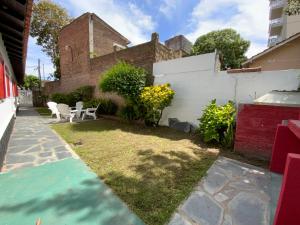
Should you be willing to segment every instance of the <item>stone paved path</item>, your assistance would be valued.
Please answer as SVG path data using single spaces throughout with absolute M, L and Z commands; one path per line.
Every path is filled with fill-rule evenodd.
M 270 225 L 270 216 L 271 202 L 270 195 L 271 173 L 265 170 L 233 160 L 221 157 L 213 165 L 208 171 L 207 175 L 197 186 L 195 190 L 189 197 L 177 210 L 173 216 L 169 225 Z M 278 199 L 279 188 L 275 194 Z
M 16 120 L 13 131 L 11 135 L 5 160 L 4 164 L 3 171 L 9 171 L 14 169 L 35 166 L 43 164 L 48 162 L 52 162 L 71 157 L 74 157 L 71 150 L 69 149 L 67 144 L 57 135 L 49 128 L 48 124 L 50 120 L 48 120 L 42 117 L 31 107 L 22 107 L 19 111 Z

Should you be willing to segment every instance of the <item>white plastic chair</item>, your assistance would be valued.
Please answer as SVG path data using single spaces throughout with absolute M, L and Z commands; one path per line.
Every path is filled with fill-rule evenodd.
M 76 116 L 78 120 L 81 116 L 81 113 L 84 112 L 83 107 L 83 102 L 81 101 L 77 102 L 76 101 L 76 106 L 75 107 L 71 107 L 72 110 L 76 110 Z
M 84 120 L 86 116 L 90 116 L 94 118 L 95 121 L 97 117 L 96 116 L 96 112 L 100 104 L 97 104 L 99 105 L 95 108 L 88 108 L 82 111 L 84 111 L 84 112 L 82 116 L 82 120 Z
M 57 108 L 57 103 L 55 102 L 47 102 L 47 105 L 49 109 L 51 112 L 51 117 L 53 117 L 53 115 L 57 115 L 56 116 L 59 120 L 60 118 L 59 112 Z
M 57 108 L 59 112 L 60 116 L 66 119 L 70 118 L 69 119 L 71 124 L 73 122 L 73 118 L 75 117 L 77 110 L 71 110 L 69 106 L 65 104 L 57 104 Z

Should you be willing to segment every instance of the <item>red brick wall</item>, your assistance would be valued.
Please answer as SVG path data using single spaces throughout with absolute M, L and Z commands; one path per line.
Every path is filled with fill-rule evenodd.
M 90 58 L 89 31 L 89 21 L 92 14 L 86 13 L 74 20 L 71 24 L 67 26 L 60 32 L 59 43 L 60 55 L 61 73 L 61 77 L 60 81 L 54 82 L 49 82 L 45 84 L 45 94 L 50 95 L 55 92 L 68 93 L 79 87 L 86 85 L 96 86 L 95 97 L 107 96 L 112 98 L 121 103 L 123 101 L 120 97 L 110 94 L 99 93 L 98 85 L 103 73 L 110 68 L 120 60 L 123 60 L 136 66 L 142 67 L 149 72 L 148 84 L 153 83 L 152 72 L 153 63 L 160 61 L 182 57 L 181 51 L 174 51 L 159 43 L 158 34 L 153 33 L 150 42 L 148 42 L 118 51 L 113 49 L 113 43 L 117 43 L 121 45 L 126 45 L 127 40 L 120 36 L 100 19 L 94 16 L 93 29 L 94 50 L 95 55 L 100 54 L 101 56 Z
M 300 107 L 290 107 L 276 106 L 264 105 L 244 104 L 240 104 L 239 107 L 237 119 L 237 125 L 234 150 L 238 152 L 252 157 L 265 159 L 269 160 L 270 159 L 275 136 L 277 125 L 282 123 L 282 120 L 294 119 L 298 119 L 300 111 Z
M 93 53 L 96 57 L 112 53 L 114 50 L 113 44 L 115 43 L 125 47 L 127 46 L 127 41 L 122 38 L 121 37 L 121 36 L 114 31 L 108 28 L 104 22 L 100 19 L 95 16 L 93 16 L 93 33 L 94 47 L 94 51 Z

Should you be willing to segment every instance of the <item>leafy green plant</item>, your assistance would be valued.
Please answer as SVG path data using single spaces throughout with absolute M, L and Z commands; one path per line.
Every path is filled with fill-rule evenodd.
M 94 90 L 94 86 L 83 86 L 67 94 L 60 93 L 56 93 L 52 94 L 50 99 L 55 102 L 58 103 L 62 103 L 66 104 L 70 106 L 75 106 L 77 101 L 86 101 L 86 102 L 92 99 L 93 94 Z
M 39 78 L 33 75 L 26 75 L 24 79 L 24 85 L 23 85 L 26 89 L 30 89 L 31 90 L 35 88 L 39 87 L 40 83 L 40 82 Z
M 55 93 L 51 95 L 50 99 L 53 101 L 57 103 L 69 104 L 69 99 L 67 94 L 59 93 Z
M 234 140 L 234 136 L 235 118 L 236 112 L 233 101 L 230 101 L 224 105 L 218 106 L 215 99 L 203 110 L 203 114 L 199 121 L 200 121 L 199 130 L 202 136 L 204 141 L 207 142 L 215 141 L 227 147 L 232 146 Z
M 76 89 L 76 90 L 72 92 L 76 97 L 77 98 L 81 100 L 82 101 L 87 101 L 91 99 L 92 99 L 95 87 L 93 86 L 86 85 Z
M 124 119 L 129 121 L 136 120 L 140 119 L 141 117 L 141 113 L 140 115 L 139 109 L 137 105 L 131 105 L 129 104 L 121 108 L 120 113 L 119 112 L 120 117 Z
M 141 93 L 140 96 L 141 103 L 145 106 L 146 110 L 146 112 L 145 121 L 147 125 L 151 125 L 158 126 L 160 120 L 163 112 L 164 108 L 170 105 L 175 93 L 170 87 L 170 84 L 162 84 L 164 85 L 159 85 L 155 86 L 145 87 Z
M 124 62 L 119 62 L 107 71 L 104 74 L 99 84 L 99 88 L 104 92 L 114 92 L 123 97 L 124 97 L 127 102 L 134 104 L 138 102 L 139 97 L 140 93 L 145 86 L 146 80 L 147 75 L 145 70 L 141 68 L 128 64 Z
M 212 31 L 199 37 L 193 46 L 193 55 L 197 55 L 202 54 L 214 52 L 217 49 L 221 53 L 222 57 L 222 61 L 221 63 L 222 69 L 231 68 L 240 68 L 242 63 L 247 59 L 245 54 L 250 46 L 250 42 L 242 38 L 235 30 L 231 29 L 224 29 L 222 30 Z

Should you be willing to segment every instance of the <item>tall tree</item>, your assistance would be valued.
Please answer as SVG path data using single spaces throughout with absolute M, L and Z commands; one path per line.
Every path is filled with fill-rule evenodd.
M 300 13 L 300 0 L 288 0 L 288 5 L 285 11 L 287 15 L 299 15 Z
M 31 89 L 35 88 L 39 87 L 40 82 L 39 78 L 33 75 L 26 75 L 24 79 L 24 84 L 23 86 L 27 89 L 33 90 Z
M 36 38 L 38 45 L 42 46 L 42 50 L 50 57 L 55 68 L 55 71 L 53 75 L 55 79 L 59 79 L 60 77 L 59 57 L 58 40 L 59 31 L 66 25 L 70 23 L 72 19 L 68 14 L 66 10 L 59 5 L 50 0 L 38 0 L 33 7 L 33 13 L 32 17 L 30 35 Z
M 240 68 L 242 63 L 246 60 L 245 54 L 248 49 L 250 45 L 249 41 L 243 39 L 235 30 L 231 29 L 224 29 L 222 30 L 213 31 L 199 37 L 193 46 L 192 54 L 195 55 L 201 54 L 210 53 L 217 50 L 221 53 L 222 57 L 222 69 L 231 68 Z

